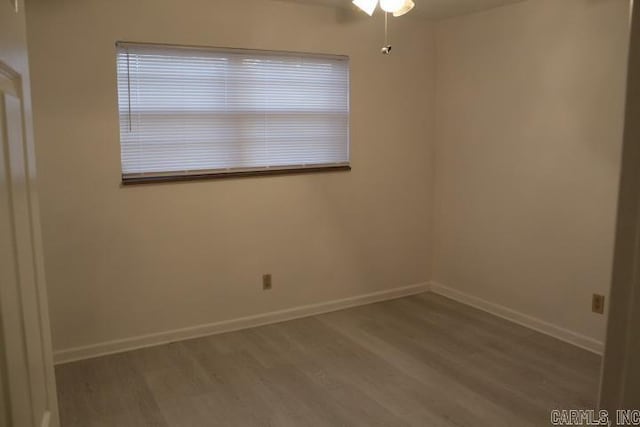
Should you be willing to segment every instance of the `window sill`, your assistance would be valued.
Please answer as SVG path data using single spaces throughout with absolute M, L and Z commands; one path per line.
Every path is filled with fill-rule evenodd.
M 122 185 L 124 186 L 148 184 L 208 180 L 250 177 L 313 173 L 328 172 L 351 171 L 351 165 L 340 165 L 338 166 L 323 166 L 315 167 L 293 168 L 255 170 L 192 174 L 160 175 L 139 176 L 131 177 L 122 176 Z

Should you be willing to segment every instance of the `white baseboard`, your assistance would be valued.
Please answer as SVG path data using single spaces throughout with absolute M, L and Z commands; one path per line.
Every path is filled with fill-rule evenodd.
M 594 339 L 557 326 L 533 317 L 454 289 L 435 282 L 407 286 L 321 303 L 296 307 L 288 309 L 168 331 L 61 350 L 54 353 L 54 364 L 60 364 L 174 342 L 286 321 L 377 302 L 394 299 L 430 291 L 537 331 L 598 354 L 603 354 L 604 344 Z
M 430 290 L 435 293 L 459 302 L 476 308 L 534 330 L 556 338 L 563 341 L 597 354 L 602 355 L 604 350 L 604 344 L 592 338 L 585 336 L 511 309 L 482 299 L 435 282 L 430 282 Z
M 429 290 L 428 282 L 413 285 L 395 288 L 347 298 L 309 305 L 218 322 L 134 337 L 67 349 L 54 352 L 54 363 L 59 364 L 148 347 L 189 339 L 233 331 L 310 316 L 362 305 L 409 296 L 425 292 Z

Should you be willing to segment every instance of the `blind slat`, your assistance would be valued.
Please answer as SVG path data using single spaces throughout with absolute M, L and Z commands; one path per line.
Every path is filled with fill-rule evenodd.
M 190 48 L 154 45 L 118 44 L 117 63 L 122 168 L 123 176 L 159 175 L 216 171 L 253 170 L 264 168 L 349 165 L 349 66 L 346 57 L 320 56 L 283 52 Z

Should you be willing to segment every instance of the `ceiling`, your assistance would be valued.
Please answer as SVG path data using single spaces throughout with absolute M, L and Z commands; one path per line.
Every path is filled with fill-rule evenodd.
M 413 0 L 416 4 L 415 9 L 409 14 L 415 17 L 421 17 L 427 19 L 440 19 L 479 11 L 522 1 L 524 0 Z M 318 4 L 346 9 L 353 7 L 350 0 L 284 0 L 294 2 Z

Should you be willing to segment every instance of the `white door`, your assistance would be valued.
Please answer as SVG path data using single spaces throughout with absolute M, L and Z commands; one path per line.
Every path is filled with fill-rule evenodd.
M 0 427 L 58 427 L 56 395 L 51 349 L 48 315 L 40 242 L 39 221 L 37 203 L 33 190 L 33 152 L 26 142 L 22 93 L 23 87 L 21 76 L 0 60 L 0 412 Z

